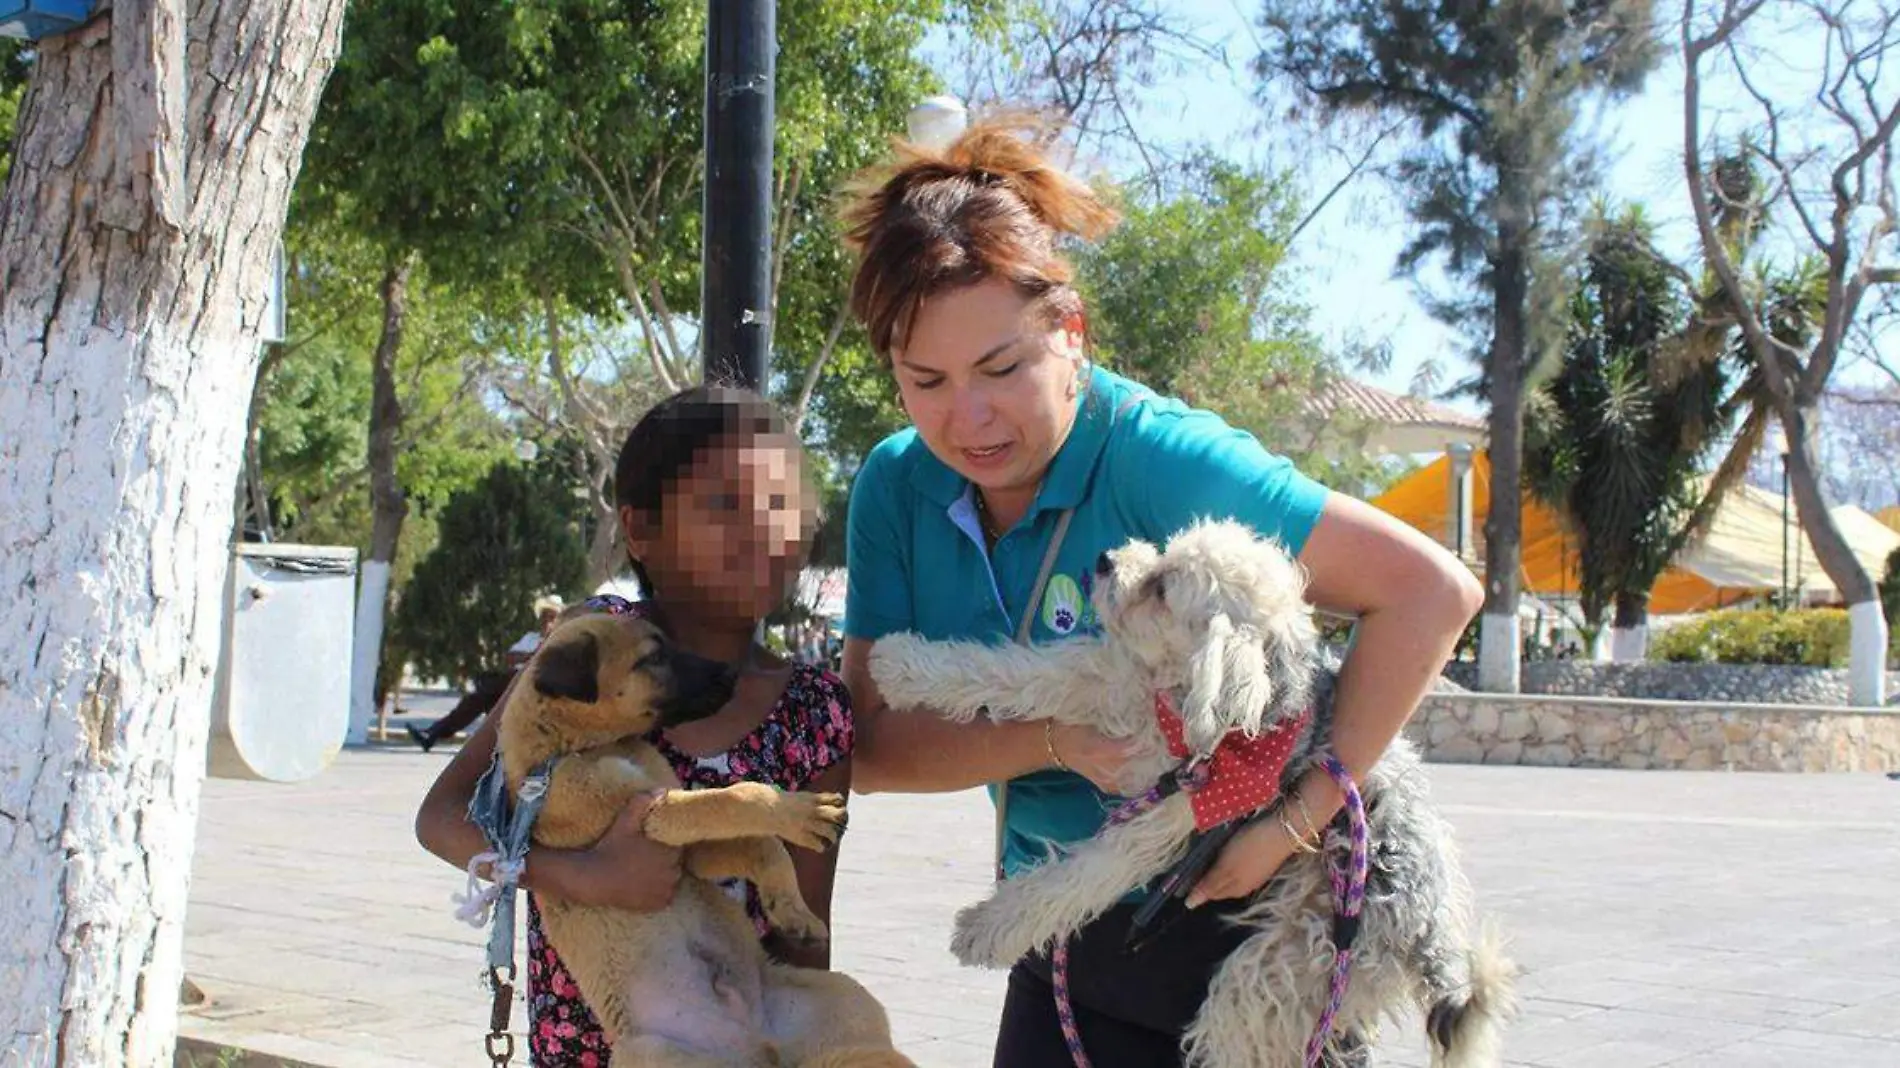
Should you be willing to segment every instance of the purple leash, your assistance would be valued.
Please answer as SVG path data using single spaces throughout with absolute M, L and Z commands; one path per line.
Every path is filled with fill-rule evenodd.
M 1333 933 L 1335 960 L 1329 1000 L 1304 1053 L 1306 1068 L 1317 1066 L 1347 992 L 1354 940 L 1363 906 L 1368 864 L 1368 834 L 1362 798 L 1348 771 L 1336 757 L 1327 753 L 1319 763 L 1343 790 L 1350 824 L 1350 850 L 1345 873 L 1331 863 L 1327 868 L 1336 910 Z M 1092 1068 L 1076 1024 L 1068 979 L 1069 949 L 1066 939 L 1055 947 L 1052 956 L 1052 978 L 1059 1025 L 1075 1068 Z M 1197 761 L 1183 768 L 1177 775 L 1118 807 L 1108 817 L 1107 826 L 1122 825 L 1156 806 L 1177 788 L 1190 794 L 1205 785 L 1211 772 L 1205 764 Z
M 1350 828 L 1350 848 L 1345 873 L 1335 864 L 1328 864 L 1328 875 L 1335 907 L 1333 934 L 1335 961 L 1329 1000 L 1309 1041 L 1304 1060 L 1306 1068 L 1314 1068 L 1318 1063 L 1347 993 L 1354 941 L 1363 909 L 1368 868 L 1368 832 L 1362 797 L 1350 774 L 1336 757 L 1328 752 L 1320 762 L 1344 793 Z
M 1119 826 L 1152 809 L 1177 790 L 1191 794 L 1206 785 L 1212 774 L 1210 766 L 1204 761 L 1196 760 L 1184 766 L 1171 778 L 1166 778 L 1142 795 L 1117 807 L 1107 818 L 1106 826 Z M 1076 1021 L 1070 994 L 1068 973 L 1069 957 L 1067 939 L 1055 946 L 1052 956 L 1052 980 L 1059 1024 L 1075 1068 L 1093 1068 L 1085 1051 Z

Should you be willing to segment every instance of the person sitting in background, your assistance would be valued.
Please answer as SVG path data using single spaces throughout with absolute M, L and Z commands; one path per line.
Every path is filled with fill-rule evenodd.
M 456 735 L 478 721 L 498 703 L 512 680 L 527 663 L 541 642 L 557 623 L 566 606 L 561 596 L 549 594 L 536 599 L 533 606 L 538 622 L 537 630 L 527 632 L 504 653 L 505 671 L 481 673 L 474 678 L 472 690 L 463 696 L 448 714 L 423 728 L 407 723 L 405 729 L 416 744 L 428 753 L 437 742 Z
M 517 671 L 526 664 L 547 634 L 554 628 L 566 606 L 562 598 L 550 593 L 539 598 L 533 603 L 538 622 L 538 629 L 523 634 L 519 640 L 504 653 L 505 660 L 511 672 Z

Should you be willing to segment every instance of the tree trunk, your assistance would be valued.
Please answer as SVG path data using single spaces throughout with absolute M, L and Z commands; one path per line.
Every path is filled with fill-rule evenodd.
M 624 558 L 620 548 L 618 521 L 617 515 L 611 512 L 604 513 L 597 505 L 594 509 L 595 515 L 595 525 L 588 552 L 588 579 L 593 589 L 617 577 L 623 567 Z
M 1500 181 L 1497 261 L 1494 283 L 1494 334 L 1489 355 L 1488 455 L 1492 471 L 1486 526 L 1485 602 L 1482 611 L 1479 689 L 1488 692 L 1518 692 L 1521 654 L 1518 615 L 1522 492 L 1521 471 L 1523 428 L 1523 374 L 1528 333 L 1526 320 L 1530 277 L 1528 257 L 1530 213 L 1509 167 L 1504 169 Z
M 1799 522 L 1821 566 L 1848 607 L 1850 623 L 1850 700 L 1855 706 L 1884 706 L 1888 631 L 1876 585 L 1845 539 L 1829 510 L 1821 488 L 1813 442 L 1818 423 L 1816 406 L 1812 403 L 1778 404 L 1789 449 L 1787 468 L 1789 487 Z
M 370 546 L 361 568 L 352 652 L 352 707 L 349 740 L 352 744 L 366 743 L 379 698 L 376 683 L 381 657 L 391 572 L 408 506 L 396 472 L 399 439 L 404 415 L 396 387 L 395 370 L 403 339 L 407 310 L 407 289 L 414 258 L 406 254 L 391 260 L 381 286 L 384 313 L 380 337 L 374 356 L 368 452 L 372 522 Z
M 315 106 L 338 50 L 343 0 L 270 0 L 186 8 L 177 0 L 115 7 L 79 30 L 39 42 L 0 215 L 0 568 L 6 643 L 0 654 L 0 877 L 9 898 L 0 916 L 0 1027 L 9 1064 L 159 1067 L 172 1061 L 182 968 L 183 923 L 221 623 L 232 502 L 273 257 Z

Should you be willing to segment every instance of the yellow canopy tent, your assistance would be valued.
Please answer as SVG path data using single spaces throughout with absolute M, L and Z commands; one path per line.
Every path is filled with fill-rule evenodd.
M 1783 579 L 1780 496 L 1745 485 L 1727 495 L 1704 538 L 1685 548 L 1652 589 L 1649 609 L 1656 616 L 1707 610 L 1779 589 Z M 1522 506 L 1520 585 L 1525 593 L 1546 596 L 1575 596 L 1578 590 L 1578 544 L 1553 511 L 1526 496 Z M 1450 544 L 1452 477 L 1449 457 L 1441 457 L 1390 488 L 1371 503 L 1442 542 Z M 1900 534 L 1857 507 L 1834 508 L 1836 520 L 1862 563 L 1876 579 L 1883 572 L 1887 555 L 1900 544 Z M 1812 600 L 1839 600 L 1793 517 L 1789 517 L 1787 578 Z M 1489 508 L 1490 474 L 1487 457 L 1481 450 L 1472 456 L 1472 511 L 1476 528 Z M 1473 547 L 1474 560 L 1482 561 L 1482 548 Z

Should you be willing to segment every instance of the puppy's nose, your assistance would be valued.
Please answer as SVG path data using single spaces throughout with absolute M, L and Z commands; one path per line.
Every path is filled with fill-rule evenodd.
M 1106 577 L 1112 573 L 1114 565 L 1108 551 L 1102 551 L 1096 560 L 1094 570 L 1097 577 Z

